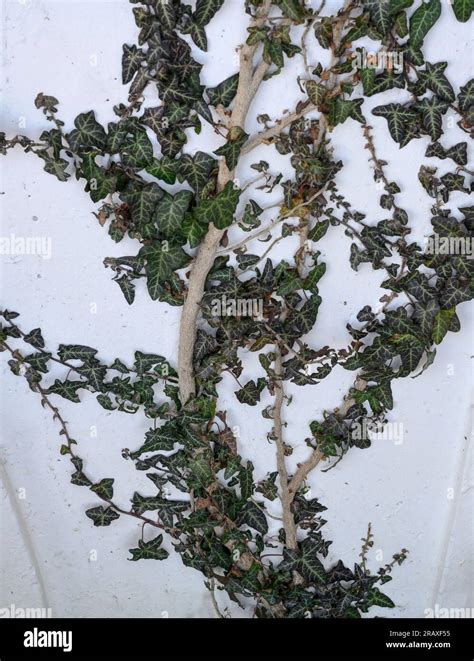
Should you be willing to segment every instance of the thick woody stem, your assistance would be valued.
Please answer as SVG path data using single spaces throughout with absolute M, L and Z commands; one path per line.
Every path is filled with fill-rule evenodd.
M 280 484 L 280 498 L 282 506 L 282 517 L 286 540 L 285 544 L 287 548 L 293 549 L 297 548 L 297 540 L 296 527 L 293 514 L 291 508 L 293 497 L 289 490 L 289 482 L 285 459 L 285 448 L 283 438 L 282 408 L 284 400 L 284 393 L 282 377 L 282 358 L 279 345 L 275 345 L 275 359 L 274 363 L 275 379 L 275 398 L 273 415 L 274 423 L 274 436 L 277 449 L 277 467 Z
M 216 252 L 224 232 L 210 224 L 209 229 L 201 244 L 197 255 L 191 270 L 187 296 L 183 309 L 181 318 L 178 357 L 178 366 L 180 397 L 183 406 L 196 393 L 193 362 L 194 347 L 196 338 L 199 308 L 204 292 L 206 279 L 214 261 Z M 238 87 L 231 116 L 227 128 L 238 127 L 244 128 L 245 120 L 249 107 L 262 81 L 268 65 L 260 65 L 254 73 L 253 59 L 257 47 L 244 44 L 240 51 L 240 67 Z M 234 173 L 227 168 L 225 161 L 221 160 L 219 165 L 218 180 L 218 191 L 222 190 L 228 182 L 233 179 Z M 254 27 L 263 24 L 267 17 L 271 4 L 271 0 L 266 0 L 259 13 L 253 22 Z

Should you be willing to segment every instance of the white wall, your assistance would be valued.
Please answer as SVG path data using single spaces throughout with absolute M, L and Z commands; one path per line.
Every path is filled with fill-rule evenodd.
M 409 558 L 385 590 L 398 605 L 393 611 L 381 610 L 383 616 L 419 617 L 436 602 L 444 607 L 471 607 L 472 470 L 467 460 L 471 387 L 472 317 L 466 304 L 460 307 L 461 333 L 449 335 L 439 348 L 435 364 L 419 378 L 399 380 L 394 387 L 396 406 L 390 419 L 404 426 L 403 442 L 379 441 L 366 451 L 353 450 L 333 471 L 313 475 L 311 492 L 326 505 L 332 560 L 341 557 L 349 564 L 356 561 L 369 520 L 377 537 L 369 559 L 374 568 L 386 562 L 403 546 L 410 550 Z M 54 616 L 199 616 L 214 615 L 200 574 L 183 566 L 176 554 L 162 563 L 127 562 L 127 550 L 136 544 L 141 527 L 123 517 L 109 528 L 94 528 L 83 511 L 97 502 L 88 491 L 71 486 L 69 462 L 59 456 L 58 429 L 24 381 L 13 376 L 2 356 L 2 428 L 0 455 L 0 522 L 1 540 L 0 607 L 51 607 Z M 127 254 L 137 247 L 128 239 L 115 246 L 91 213 L 93 207 L 80 182 L 60 183 L 42 170 L 41 161 L 16 150 L 1 161 L 2 235 L 51 237 L 53 253 L 49 261 L 37 256 L 1 256 L 2 306 L 20 311 L 23 328 L 41 327 L 48 346 L 77 342 L 94 346 L 105 360 L 118 356 L 127 361 L 136 349 L 176 357 L 179 310 L 151 300 L 141 287 L 131 309 L 101 263 L 106 256 Z M 39 91 L 59 97 L 61 116 L 69 128 L 76 114 L 94 108 L 101 122 L 113 119 L 112 105 L 126 99 L 120 73 L 121 43 L 134 43 L 136 31 L 127 1 L 5 0 L 2 7 L 3 72 L 1 129 L 9 135 L 22 132 L 35 137 L 47 126 L 44 117 L 32 104 Z M 59 402 L 94 477 L 116 476 L 116 494 L 124 506 L 135 489 L 147 490 L 148 480 L 120 457 L 121 448 L 138 446 L 147 426 L 141 417 L 103 411 L 90 396 L 82 406 Z M 329 269 L 320 286 L 323 303 L 311 340 L 314 345 L 344 346 L 348 339 L 345 324 L 366 302 L 377 306 L 381 276 L 365 266 L 356 275 L 348 265 L 349 242 L 335 229 L 320 244 Z M 384 119 L 372 118 L 379 154 L 389 162 L 389 172 L 402 186 L 401 205 L 409 212 L 415 239 L 429 232 L 430 201 L 416 179 L 428 139 L 415 140 L 401 152 L 388 136 Z M 333 134 L 336 155 L 347 165 L 340 177 L 341 189 L 356 207 L 375 220 L 382 219 L 359 125 L 350 120 Z M 292 458 L 295 462 L 305 456 L 306 425 L 326 408 L 337 406 L 351 381 L 352 374 L 339 370 L 315 388 L 290 387 L 295 402 L 285 413 L 288 439 L 302 441 Z M 204 83 L 215 84 L 237 70 L 233 49 L 245 39 L 239 0 L 229 1 L 211 25 L 209 38 L 212 54 L 202 55 Z M 470 26 L 456 23 L 446 2 L 441 20 L 427 39 L 426 56 L 432 62 L 448 59 L 448 76 L 455 85 L 466 83 L 466 54 L 469 50 Z M 274 451 L 266 442 L 267 423 L 256 413 L 238 405 L 229 380 L 222 391 L 222 407 L 231 409 L 231 421 L 241 426 L 241 453 L 254 461 L 261 476 L 274 468 Z M 297 58 L 291 62 L 289 83 L 277 77 L 270 80 L 251 109 L 277 117 L 286 108 L 292 108 L 299 93 L 290 75 L 301 65 Z M 248 163 L 264 158 L 289 170 L 287 160 L 263 147 Z M 219 146 L 218 137 L 208 128 L 189 148 Z M 400 98 L 398 89 L 367 101 L 363 110 Z M 455 127 L 446 131 L 444 144 L 451 145 L 465 137 Z M 324 54 L 315 51 L 311 56 L 314 63 Z M 331 9 L 341 4 L 335 0 L 326 4 Z M 249 121 L 246 130 L 256 130 L 257 125 Z M 462 199 L 453 195 L 450 207 Z

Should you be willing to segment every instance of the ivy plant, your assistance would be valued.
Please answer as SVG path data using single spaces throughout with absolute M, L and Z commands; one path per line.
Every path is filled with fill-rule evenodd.
M 247 38 L 239 49 L 239 70 L 212 88 L 201 83 L 200 51 L 213 50 L 206 31 L 225 1 L 131 0 L 138 33 L 136 43 L 123 45 L 122 80 L 129 87 L 128 100 L 114 107 L 115 120 L 102 126 L 92 109 L 79 113 L 70 128 L 60 119 L 58 99 L 41 92 L 34 102 L 49 124 L 38 138 L 0 134 L 1 153 L 19 146 L 44 161 L 44 170 L 65 183 L 73 174 L 91 197 L 99 223 L 117 244 L 127 235 L 137 242 L 135 253 L 103 260 L 131 307 L 138 287 L 147 287 L 150 299 L 182 308 L 178 357 L 135 351 L 134 357 L 103 361 L 95 348 L 76 343 L 48 347 L 40 328 L 23 329 L 17 312 L 2 309 L 1 345 L 13 374 L 23 377 L 60 426 L 61 454 L 72 463 L 72 483 L 92 492 L 99 502 L 85 513 L 93 526 L 109 526 L 124 515 L 138 520 L 144 530 L 129 560 L 165 560 L 172 548 L 187 566 L 202 573 L 211 593 L 217 588 L 261 618 L 357 618 L 374 606 L 393 608 L 394 603 L 382 590 L 396 564 L 402 563 L 408 553 L 404 548 L 374 574 L 367 566 L 367 553 L 373 542 L 370 527 L 355 565 L 328 561 L 329 540 L 323 535 L 325 506 L 308 494 L 307 479 L 317 467 L 330 468 L 351 452 L 371 446 L 370 434 L 354 431 L 384 424 L 393 407 L 392 382 L 419 374 L 433 364 L 438 346 L 448 334 L 460 331 L 457 307 L 473 297 L 472 262 L 466 254 L 432 254 L 410 238 L 410 216 L 398 201 L 401 190 L 376 148 L 371 122 L 385 123 L 398 148 L 425 137 L 427 158 L 447 159 L 452 169 L 441 177 L 429 162 L 421 167 L 418 182 L 432 199 L 433 237 L 473 240 L 474 207 L 464 203 L 454 211 L 448 206 L 452 192 L 470 193 L 473 173 L 467 167 L 467 141 L 452 145 L 440 142 L 447 110 L 454 112 L 467 140 L 474 128 L 474 79 L 456 90 L 447 77 L 447 61 L 425 61 L 423 45 L 428 33 L 446 10 L 465 23 L 473 14 L 473 0 L 458 0 L 442 8 L 441 0 L 345 0 L 337 11 L 310 8 L 303 0 L 244 0 L 241 21 L 248 21 Z M 80 458 L 79 445 L 59 410 L 62 398 L 79 404 L 84 391 L 96 394 L 97 404 L 108 411 L 144 416 L 150 426 L 143 439 L 122 454 L 150 479 L 149 489 L 133 493 L 129 510 L 114 501 L 114 477 L 98 475 Z M 317 243 L 329 232 L 344 232 L 352 241 L 348 258 L 355 272 L 364 262 L 384 274 L 382 305 L 378 310 L 366 304 L 357 314 L 357 324 L 347 324 L 347 347 L 313 346 L 307 337 L 317 321 L 321 302 L 319 283 L 331 266 L 321 261 Z M 321 382 L 338 366 L 355 373 L 353 383 L 339 407 L 310 422 L 306 438 L 307 458 L 292 472 L 286 464 L 296 442 L 285 440 L 284 410 L 290 403 L 286 384 L 311 387 Z M 345 123 L 362 134 L 380 194 L 381 219 L 368 219 L 337 190 L 337 175 L 345 165 L 335 156 L 330 137 Z M 260 130 L 251 135 L 247 118 L 252 101 L 268 79 L 279 75 L 293 58 L 302 62 L 301 100 L 280 118 L 258 115 Z M 246 407 L 259 407 L 263 392 L 274 399 L 260 412 L 268 422 L 268 439 L 275 451 L 275 466 L 259 481 L 229 421 L 246 415 Z M 268 145 L 290 158 L 294 175 L 287 179 L 267 161 L 253 161 L 251 168 L 262 192 L 282 191 L 280 203 L 264 208 L 251 197 L 256 185 L 236 167 L 259 145 Z M 354 67 L 361 37 L 369 37 L 404 62 L 400 70 Z M 191 151 L 187 138 L 207 123 L 223 138 L 215 151 Z M 218 386 L 227 374 L 238 383 L 232 411 L 221 410 Z M 399 90 L 399 100 L 377 105 L 371 113 L 364 110 L 364 99 L 391 90 Z M 300 247 L 281 261 L 271 255 L 274 245 L 296 235 Z M 260 375 L 251 379 L 246 373 L 242 350 L 258 355 Z M 308 64 L 308 46 L 312 40 L 329 64 Z M 248 243 L 263 238 L 266 251 L 248 252 Z M 64 374 L 54 380 L 48 375 L 53 366 Z M 279 518 L 269 514 L 272 501 L 280 510 Z M 238 304 L 258 301 L 243 313 Z M 241 238 L 230 245 L 229 228 Z M 216 315 L 215 300 L 226 303 Z

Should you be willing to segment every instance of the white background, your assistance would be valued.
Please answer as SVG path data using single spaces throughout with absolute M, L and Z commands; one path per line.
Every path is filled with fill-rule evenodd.
M 433 366 L 418 378 L 394 382 L 395 409 L 389 419 L 404 426 L 403 442 L 379 441 L 366 451 L 353 450 L 333 471 L 312 476 L 312 493 L 328 507 L 326 533 L 333 542 L 329 559 L 355 563 L 369 520 L 373 525 L 375 544 L 369 556 L 373 569 L 386 562 L 403 546 L 410 550 L 409 558 L 385 589 L 398 608 L 377 613 L 385 616 L 422 617 L 428 607 L 472 607 L 472 471 L 468 462 L 469 412 L 471 389 L 472 318 L 467 304 L 459 308 L 462 332 L 446 336 Z M 58 428 L 22 379 L 12 376 L 2 354 L 2 432 L 0 453 L 0 530 L 1 540 L 0 607 L 51 607 L 54 616 L 214 616 L 200 573 L 185 567 L 174 553 L 164 562 L 127 562 L 128 551 L 140 537 L 140 526 L 125 516 L 108 528 L 94 528 L 83 512 L 97 502 L 88 490 L 70 486 L 70 463 L 59 455 Z M 50 261 L 38 256 L 1 256 L 2 305 L 20 312 L 23 329 L 41 326 L 48 347 L 77 342 L 94 346 L 105 361 L 117 356 L 131 364 L 135 349 L 163 354 L 176 360 L 179 309 L 151 302 L 143 286 L 138 287 L 135 304 L 130 308 L 102 262 L 106 256 L 133 254 L 137 246 L 129 239 L 116 246 L 91 213 L 93 206 L 75 178 L 64 184 L 44 172 L 40 160 L 17 149 L 1 162 L 2 235 L 51 237 L 53 253 Z M 135 43 L 136 31 L 130 6 L 126 0 L 80 2 L 71 0 L 3 1 L 1 19 L 3 54 L 1 130 L 37 137 L 49 125 L 32 102 L 39 91 L 59 97 L 61 117 L 70 129 L 77 113 L 94 109 L 102 124 L 113 119 L 112 106 L 127 99 L 120 68 L 122 42 Z M 148 427 L 143 417 L 106 412 L 87 394 L 81 406 L 59 401 L 93 478 L 115 477 L 116 497 L 125 507 L 134 490 L 150 493 L 148 480 L 120 457 L 122 447 L 137 448 Z M 322 307 L 310 340 L 313 346 L 345 346 L 349 339 L 345 325 L 364 304 L 378 305 L 382 275 L 365 265 L 355 274 L 348 265 L 349 241 L 335 228 L 321 242 L 322 259 L 327 258 L 327 274 L 321 282 Z M 408 211 L 414 238 L 420 241 L 428 234 L 431 202 L 416 178 L 429 139 L 414 141 L 402 151 L 389 139 L 385 119 L 372 117 L 380 157 L 389 161 L 388 172 L 403 188 L 398 202 Z M 336 154 L 346 165 L 338 180 L 348 199 L 374 223 L 383 218 L 358 123 L 349 120 L 332 136 Z M 340 403 L 354 375 L 340 369 L 316 387 L 290 388 L 294 403 L 285 412 L 287 441 L 296 446 L 292 462 L 306 457 L 307 423 Z M 210 54 L 199 53 L 205 85 L 213 85 L 237 70 L 234 48 L 246 38 L 240 1 L 228 0 L 208 30 Z M 447 75 L 457 89 L 467 81 L 472 25 L 457 24 L 447 3 L 443 3 L 443 15 L 424 46 L 428 61 L 449 61 Z M 274 451 L 265 438 L 270 426 L 256 411 L 239 405 L 233 394 L 235 383 L 223 383 L 221 408 L 231 409 L 231 422 L 240 426 L 239 452 L 255 463 L 258 477 L 274 469 Z M 301 96 L 295 82 L 302 60 L 295 57 L 288 68 L 290 76 L 270 79 L 251 108 L 251 114 L 266 112 L 275 119 Z M 288 158 L 262 147 L 246 164 L 264 158 L 289 174 Z M 221 142 L 208 126 L 186 149 L 216 148 Z M 443 144 L 451 145 L 465 138 L 447 114 Z M 396 89 L 365 102 L 364 110 L 405 96 Z M 289 259 L 294 248 L 290 240 L 272 254 Z M 318 49 L 311 53 L 312 65 L 326 55 Z M 442 174 L 449 165 L 431 158 Z M 453 195 L 451 208 L 467 203 Z M 247 122 L 246 132 L 258 130 L 255 121 Z M 326 3 L 330 11 L 341 4 L 336 0 Z M 225 595 L 217 595 L 222 606 L 228 604 Z M 246 167 L 237 173 L 245 183 Z

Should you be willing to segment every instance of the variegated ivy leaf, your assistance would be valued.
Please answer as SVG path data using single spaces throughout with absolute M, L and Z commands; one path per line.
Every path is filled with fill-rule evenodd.
M 449 309 L 441 310 L 438 312 L 434 319 L 433 325 L 432 336 L 433 341 L 437 344 L 441 343 L 444 337 L 450 328 L 452 319 L 456 313 L 456 309 L 454 307 Z
M 137 226 L 142 228 L 149 223 L 153 222 L 155 208 L 164 195 L 164 191 L 155 183 L 151 183 L 144 186 L 140 184 L 132 186 L 121 194 L 121 199 L 128 205 L 132 220 Z
M 402 143 L 407 133 L 409 124 L 418 118 L 418 113 L 414 110 L 407 108 L 400 104 L 391 103 L 384 106 L 378 106 L 372 110 L 372 115 L 383 117 L 387 120 L 390 133 L 395 142 Z
M 86 189 L 95 203 L 107 197 L 111 193 L 115 192 L 117 185 L 117 176 L 107 173 L 104 168 L 98 166 L 95 160 L 99 152 L 90 151 L 86 152 L 82 155 L 82 163 L 81 167 L 83 176 L 87 179 Z
M 239 188 L 235 187 L 232 180 L 225 185 L 224 189 L 213 198 L 203 200 L 195 210 L 195 214 L 198 221 L 202 224 L 206 224 L 213 223 L 216 228 L 221 229 L 227 228 L 233 221 L 236 208 L 240 197 L 241 191 Z
M 169 278 L 174 271 L 183 267 L 189 262 L 189 256 L 182 249 L 180 245 L 165 241 L 161 242 L 155 241 L 150 244 L 142 247 L 139 253 L 140 257 L 145 263 L 145 269 L 147 277 L 147 285 L 150 296 L 153 300 L 157 300 L 161 293 L 162 286 Z
M 179 167 L 179 160 L 171 158 L 167 156 L 164 156 L 160 159 L 154 158 L 146 168 L 147 172 L 156 178 L 163 181 L 168 184 L 174 184 Z
M 99 483 L 94 484 L 90 487 L 92 491 L 102 498 L 106 500 L 112 500 L 114 491 L 113 490 L 114 478 L 103 478 Z
M 467 22 L 474 11 L 474 0 L 453 0 L 452 4 L 455 15 L 458 21 L 463 22 Z
M 89 151 L 94 148 L 102 150 L 106 147 L 107 137 L 104 128 L 96 121 L 94 111 L 92 111 L 78 115 L 74 121 L 76 128 L 67 135 L 67 140 L 74 152 Z
M 214 152 L 216 155 L 225 157 L 227 167 L 232 171 L 236 167 L 241 150 L 248 138 L 248 134 L 240 127 L 236 126 L 231 128 L 228 133 L 226 143 Z
M 318 557 L 318 547 L 316 541 L 310 538 L 306 538 L 299 546 L 299 550 L 294 550 L 285 548 L 283 552 L 283 560 L 279 566 L 280 571 L 291 571 L 295 570 L 302 574 L 306 579 L 312 583 L 324 583 L 326 578 L 326 573 L 324 567 Z
M 193 198 L 193 194 L 191 191 L 181 190 L 173 196 L 165 192 L 163 199 L 157 205 L 154 216 L 155 222 L 161 235 L 166 238 L 173 238 L 183 233 L 183 220 L 186 212 Z
M 237 91 L 239 78 L 239 74 L 237 73 L 224 80 L 218 85 L 212 88 L 207 88 L 206 91 L 210 104 L 214 106 L 221 105 L 226 107 L 231 103 L 235 96 Z
M 262 535 L 266 534 L 268 531 L 268 523 L 265 514 L 262 510 L 263 505 L 259 507 L 252 501 L 248 501 L 238 518 L 238 525 L 246 525 L 252 528 Z
M 153 160 L 153 147 L 145 131 L 137 128 L 130 134 L 128 134 L 121 147 L 121 155 L 124 165 L 134 168 L 144 168 Z
M 383 36 L 388 33 L 392 23 L 391 10 L 391 0 L 363 0 L 364 8 L 368 10 L 372 21 Z
M 193 15 L 193 19 L 196 24 L 200 26 L 204 26 L 210 22 L 210 21 L 221 7 L 222 7 L 224 0 L 197 0 L 196 7 Z
M 357 99 L 351 100 L 343 99 L 340 97 L 330 98 L 328 105 L 329 111 L 328 119 L 329 117 L 329 123 L 333 126 L 343 123 L 350 117 L 362 123 L 366 122 L 365 121 L 360 108 L 363 102 L 363 99 Z
M 464 86 L 460 86 L 460 92 L 458 96 L 459 107 L 462 112 L 467 112 L 474 104 L 474 79 L 472 79 Z
M 449 104 L 440 100 L 435 96 L 430 99 L 425 98 L 414 106 L 421 114 L 423 126 L 430 136 L 433 141 L 438 140 L 442 134 L 442 116 L 447 111 Z
M 133 303 L 135 296 L 135 285 L 127 274 L 123 274 L 123 275 L 115 280 L 118 284 L 128 304 L 130 305 Z
M 298 0 L 277 0 L 275 4 L 279 6 L 284 16 L 293 20 L 297 21 L 301 20 L 303 12 L 303 8 L 301 4 Z
M 447 67 L 447 62 L 441 62 L 433 64 L 426 62 L 426 70 L 418 72 L 420 82 L 434 93 L 439 99 L 451 102 L 455 100 L 455 94 L 452 86 L 444 73 Z
M 183 156 L 180 162 L 180 168 L 178 172 L 178 178 L 181 182 L 186 180 L 198 196 L 209 181 L 210 174 L 217 165 L 217 160 L 207 153 L 198 151 L 193 157 L 187 154 Z
M 144 58 L 143 51 L 134 45 L 130 46 L 124 43 L 123 47 L 122 64 L 122 80 L 123 84 L 129 83 L 138 69 L 139 69 Z
M 143 559 L 165 560 L 169 554 L 165 549 L 161 548 L 163 536 L 159 535 L 151 540 L 146 542 L 141 539 L 138 542 L 138 548 L 128 549 L 132 556 L 129 560 L 136 561 Z
M 52 174 L 57 177 L 61 181 L 66 181 L 70 176 L 66 171 L 69 164 L 65 159 L 57 158 L 59 159 L 54 158 L 47 153 L 49 152 L 41 150 L 35 153 L 45 162 L 44 169 L 47 173 Z
M 95 526 L 108 526 L 115 520 L 119 518 L 120 514 L 110 507 L 105 508 L 100 506 L 86 510 L 86 514 L 93 522 Z
M 410 19 L 410 43 L 413 48 L 418 48 L 422 45 L 426 35 L 441 15 L 441 0 L 428 0 L 428 2 L 423 2 L 414 12 Z
M 325 86 L 313 80 L 308 80 L 305 85 L 308 96 L 310 100 L 315 106 L 319 106 L 322 102 L 327 92 Z M 365 69 L 368 71 L 370 69 Z
M 89 346 L 73 344 L 69 345 L 64 344 L 60 344 L 58 350 L 58 354 L 62 361 L 76 360 L 80 360 L 86 362 L 92 360 L 97 353 L 97 350 L 90 347 Z
M 168 0 L 164 1 L 159 0 L 158 2 L 154 3 L 159 21 L 160 23 L 166 30 L 171 31 L 175 28 L 176 22 L 176 11 L 173 3 Z

